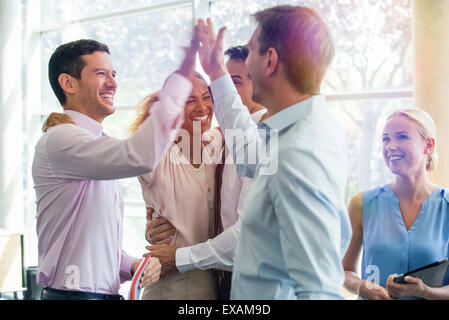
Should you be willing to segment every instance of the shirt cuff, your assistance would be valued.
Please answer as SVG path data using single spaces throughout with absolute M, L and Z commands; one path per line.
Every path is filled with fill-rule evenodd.
M 229 94 L 238 94 L 237 90 L 229 74 L 226 74 L 221 77 L 211 82 L 210 86 L 214 100 L 218 100 L 225 96 Z
M 131 267 L 132 269 L 132 264 L 138 259 L 136 258 L 131 256 L 126 253 L 127 252 L 122 251 L 120 267 L 120 282 L 122 283 L 126 281 L 128 281 L 132 279 L 132 272 Z
M 190 256 L 191 247 L 184 247 L 182 248 L 177 248 L 175 255 L 175 263 L 177 268 L 180 273 L 182 273 L 195 269 L 190 261 L 189 255 Z
M 176 73 L 173 73 L 167 78 L 159 95 L 160 100 L 164 103 L 157 104 L 153 107 L 149 109 L 149 113 L 155 113 L 158 117 L 165 130 L 169 131 L 180 126 L 184 121 L 184 113 L 185 103 L 191 91 L 193 86 L 190 80 L 180 74 Z
M 189 79 L 178 73 L 175 72 L 168 76 L 162 88 L 161 93 L 170 95 L 172 99 L 176 100 L 178 99 L 182 99 L 182 103 L 178 103 L 177 106 L 179 110 L 184 110 L 185 106 L 185 101 L 190 94 L 193 87 L 192 83 Z

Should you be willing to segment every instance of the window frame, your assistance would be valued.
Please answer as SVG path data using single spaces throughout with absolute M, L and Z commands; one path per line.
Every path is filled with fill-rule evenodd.
M 199 18 L 209 17 L 211 5 L 215 2 L 230 0 L 176 0 L 167 2 L 147 5 L 136 8 L 120 10 L 106 14 L 102 14 L 63 22 L 51 25 L 39 25 L 40 21 L 34 31 L 32 36 L 28 37 L 28 47 L 31 47 L 29 43 L 34 43 L 34 57 L 39 57 L 34 59 L 34 61 L 40 61 L 40 54 L 41 45 L 36 43 L 36 37 L 41 38 L 44 33 L 61 30 L 70 27 L 82 25 L 91 24 L 119 19 L 127 17 L 149 14 L 166 11 L 173 9 L 191 7 L 193 20 L 192 25 Z M 326 101 L 332 101 L 372 100 L 392 98 L 408 98 L 413 97 L 413 92 L 412 88 L 405 88 L 400 90 L 382 90 L 366 92 L 352 92 L 326 95 Z M 48 113 L 42 110 L 41 101 L 41 95 L 38 90 L 33 90 L 34 94 L 39 99 L 31 99 L 38 102 L 38 106 L 34 108 L 32 115 L 35 121 L 38 119 L 42 120 Z M 27 7 L 33 2 L 33 12 L 39 7 L 39 14 L 34 14 L 40 16 L 41 0 L 27 1 Z M 116 110 L 130 110 L 136 107 L 133 105 L 115 105 Z M 41 79 L 41 70 L 40 66 L 35 67 L 32 74 L 38 74 Z M 26 193 L 27 202 L 34 197 L 34 191 L 32 195 L 28 192 Z M 125 204 L 136 204 L 135 200 L 125 199 Z M 141 204 L 145 204 L 142 199 Z M 25 102 L 27 97 L 25 94 Z M 36 20 L 33 24 L 36 25 Z
M 231 0 L 177 0 L 143 6 L 131 9 L 119 10 L 115 12 L 66 21 L 51 25 L 42 25 L 41 16 L 42 0 L 22 0 L 23 5 L 27 6 L 27 13 L 25 17 L 24 39 L 23 76 L 23 106 L 25 127 L 23 148 L 27 158 L 26 184 L 24 188 L 25 218 L 25 231 L 34 232 L 34 218 L 36 210 L 34 189 L 32 184 L 31 167 L 33 159 L 33 148 L 41 134 L 41 124 L 43 119 L 48 113 L 43 111 L 42 104 L 41 82 L 35 79 L 42 79 L 42 63 L 41 59 L 42 37 L 45 33 L 61 30 L 70 27 L 90 24 L 129 17 L 166 11 L 174 9 L 192 7 L 192 27 L 199 18 L 207 18 L 210 14 L 211 5 L 215 2 Z M 393 98 L 408 98 L 413 97 L 413 87 L 394 90 L 384 90 L 365 92 L 351 92 L 326 95 L 327 101 L 375 100 Z M 124 199 L 125 206 L 129 205 L 133 206 L 140 205 L 144 208 L 144 200 L 136 201 L 136 199 Z M 132 105 L 117 105 L 116 110 L 130 110 L 136 107 Z M 32 248 L 34 239 L 26 241 Z M 125 216 L 135 217 L 134 213 L 128 215 L 125 210 Z M 33 257 L 25 260 L 34 261 Z

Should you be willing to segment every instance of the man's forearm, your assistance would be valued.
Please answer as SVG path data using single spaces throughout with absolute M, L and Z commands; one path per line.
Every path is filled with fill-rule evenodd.
M 177 249 L 176 256 L 176 264 L 177 268 L 181 273 L 195 269 L 219 269 L 227 271 L 232 271 L 234 262 L 235 250 L 237 244 L 240 231 L 240 219 L 234 225 L 224 230 L 221 234 L 214 238 L 202 243 L 193 246 Z
M 252 178 L 255 170 L 255 167 L 258 162 L 258 152 L 255 150 L 262 150 L 258 144 L 262 142 L 259 138 L 258 126 L 253 122 L 250 114 L 248 110 L 243 104 L 239 95 L 229 75 L 225 75 L 211 83 L 211 88 L 214 98 L 215 112 L 225 139 L 226 144 L 232 155 L 234 162 L 237 166 L 239 175 L 246 176 Z M 246 153 L 249 156 L 245 157 Z M 244 161 L 247 157 L 247 162 Z

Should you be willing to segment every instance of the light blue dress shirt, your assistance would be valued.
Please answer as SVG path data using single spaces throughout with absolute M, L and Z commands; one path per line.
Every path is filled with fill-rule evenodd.
M 363 192 L 363 240 L 362 277 L 385 287 L 389 274 L 399 274 L 416 269 L 436 261 L 449 257 L 449 191 L 438 187 L 422 204 L 419 214 L 408 231 L 405 227 L 399 206 L 399 201 L 389 184 Z
M 273 129 L 277 140 L 276 158 L 269 164 L 265 161 L 259 161 L 256 166 L 246 166 L 249 176 L 253 170 L 254 180 L 244 205 L 241 230 L 234 263 L 231 299 L 342 299 L 340 290 L 344 282 L 344 273 L 341 262 L 351 238 L 351 227 L 344 200 L 344 195 L 348 171 L 345 147 L 342 133 L 336 121 L 325 112 L 325 96 L 314 96 L 273 115 L 259 125 L 260 129 Z M 226 130 L 230 128 L 249 129 L 246 147 L 253 140 L 258 140 L 257 127 L 250 119 L 250 114 L 243 105 L 230 77 L 226 75 L 212 82 L 211 87 L 214 98 L 217 118 L 226 138 Z M 274 163 L 278 166 L 273 174 L 261 174 L 263 170 Z M 226 140 L 228 146 L 232 141 Z

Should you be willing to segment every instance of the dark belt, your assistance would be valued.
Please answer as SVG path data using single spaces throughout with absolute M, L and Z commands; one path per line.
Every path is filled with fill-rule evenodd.
M 115 295 L 94 293 L 77 291 L 73 291 L 59 290 L 47 287 L 42 290 L 41 297 L 42 300 L 124 300 L 124 297 L 120 295 Z

